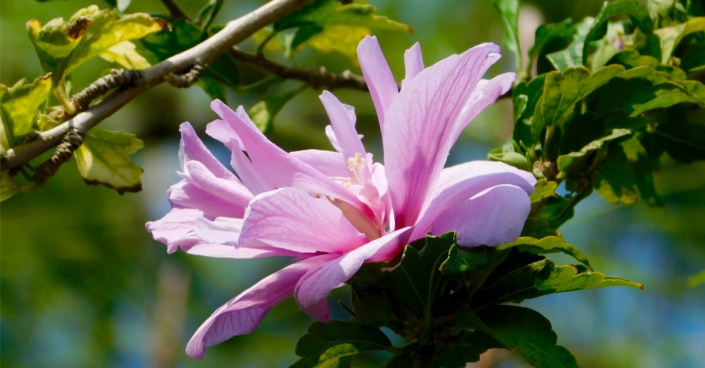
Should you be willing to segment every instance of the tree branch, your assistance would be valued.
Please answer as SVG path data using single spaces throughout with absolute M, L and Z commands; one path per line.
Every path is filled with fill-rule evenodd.
M 315 89 L 324 87 L 332 90 L 336 88 L 350 88 L 364 91 L 368 90 L 367 86 L 363 77 L 354 74 L 347 69 L 341 75 L 329 72 L 324 67 L 308 69 L 298 69 L 279 64 L 267 59 L 260 55 L 255 55 L 247 53 L 233 47 L 230 51 L 231 55 L 237 60 L 251 64 L 267 70 L 282 78 L 299 80 L 305 82 Z
M 0 171 L 6 171 L 20 166 L 61 143 L 62 139 L 69 131 L 70 126 L 86 132 L 111 115 L 141 93 L 150 88 L 155 86 L 164 81 L 164 77 L 172 73 L 178 74 L 189 70 L 195 65 L 208 66 L 216 57 L 242 41 L 258 30 L 299 8 L 312 0 L 273 0 L 256 10 L 228 23 L 225 28 L 208 39 L 190 49 L 185 51 L 142 71 L 141 78 L 135 80 L 133 87 L 121 89 L 88 110 L 78 114 L 71 119 L 49 130 L 40 133 L 36 140 L 20 146 L 7 150 L 0 160 Z
M 172 0 L 160 0 L 163 4 L 168 10 L 172 19 L 177 19 L 181 18 L 190 20 L 190 17 Z

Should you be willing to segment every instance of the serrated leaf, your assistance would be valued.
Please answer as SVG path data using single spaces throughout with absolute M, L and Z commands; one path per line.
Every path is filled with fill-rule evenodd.
M 288 56 L 294 50 L 302 49 L 306 44 L 324 52 L 338 51 L 347 56 L 356 63 L 356 48 L 360 40 L 373 31 L 385 30 L 414 32 L 409 26 L 392 20 L 386 17 L 376 15 L 377 10 L 365 0 L 357 0 L 350 4 L 342 5 L 338 0 L 316 0 L 274 23 L 272 28 L 277 32 L 288 29 L 298 28 L 296 33 L 280 42 Z
M 578 367 L 576 360 L 568 350 L 556 344 L 557 336 L 552 330 L 550 322 L 539 313 L 530 309 L 516 306 L 503 306 L 489 308 L 478 312 L 479 317 L 484 321 L 491 330 L 490 335 L 496 339 L 509 349 L 515 350 L 533 366 L 541 368 L 559 368 Z
M 604 37 L 607 32 L 607 24 L 610 19 L 619 15 L 627 15 L 631 20 L 634 25 L 646 34 L 650 34 L 653 26 L 650 14 L 646 6 L 637 0 L 617 0 L 619 1 L 605 2 L 600 12 L 597 16 L 584 40 L 582 55 L 582 64 L 587 66 L 588 52 L 590 41 L 596 40 Z
M 526 75 L 530 75 L 534 60 L 538 59 L 537 62 L 537 69 L 540 75 L 543 71 L 541 65 L 542 60 L 541 56 L 556 50 L 561 50 L 568 46 L 573 37 L 577 32 L 577 27 L 573 24 L 571 19 L 567 19 L 562 22 L 555 24 L 548 24 L 539 26 L 536 31 L 534 45 L 528 50 L 528 62 L 526 68 Z
M 348 367 L 352 356 L 365 352 L 384 350 L 390 347 L 391 343 L 385 334 L 377 328 L 354 322 L 333 320 L 326 323 L 316 322 L 309 327 L 308 332 L 297 342 L 296 354 L 304 358 L 295 363 L 292 367 L 316 367 L 320 368 L 327 367 Z
M 673 26 L 659 29 L 653 32 L 658 35 L 660 39 L 661 53 L 661 62 L 667 65 L 675 49 L 684 37 L 693 33 L 705 31 L 705 17 L 690 18 L 687 22 Z
M 47 76 L 36 78 L 31 85 L 24 79 L 20 80 L 13 86 L 9 88 L 0 83 L 0 103 L 3 133 L 0 137 L 0 141 L 3 151 L 18 144 L 22 143 L 22 137 L 31 132 L 35 125 L 35 121 L 40 109 L 49 97 L 51 89 L 51 75 L 45 75 Z
M 639 141 L 638 137 L 634 137 L 619 144 L 611 144 L 605 161 L 598 178 L 594 186 L 599 195 L 609 202 L 614 203 L 633 204 L 640 198 L 644 199 L 649 205 L 661 205 L 661 199 L 656 195 L 652 175 L 652 164 L 646 151 Z
M 500 13 L 503 23 L 505 31 L 505 39 L 504 44 L 507 49 L 514 55 L 516 67 L 516 71 L 519 72 L 522 70 L 522 56 L 520 49 L 517 24 L 518 22 L 519 0 L 494 0 L 493 2 L 495 7 Z
M 571 43 L 566 49 L 548 54 L 546 57 L 558 71 L 563 71 L 570 67 L 574 67 L 583 66 L 583 51 L 585 40 L 595 18 L 587 17 L 575 25 L 576 32 Z
M 101 184 L 116 189 L 119 193 L 128 192 L 137 192 L 141 190 L 141 183 L 140 176 L 144 170 L 127 157 L 143 147 L 143 142 L 130 133 L 110 131 L 98 128 L 93 128 L 88 132 L 81 146 L 74 152 L 80 173 L 86 182 L 90 184 Z
M 498 250 L 508 249 L 515 247 L 520 251 L 522 251 L 540 255 L 554 253 L 563 253 L 571 256 L 583 264 L 591 270 L 593 270 L 586 256 L 575 246 L 566 242 L 564 238 L 559 234 L 555 235 L 538 238 L 523 236 L 518 238 L 516 241 L 497 247 Z
M 615 286 L 628 286 L 643 289 L 643 285 L 620 278 L 608 277 L 601 273 L 588 271 L 585 267 L 571 265 L 557 266 L 551 259 L 545 258 L 509 272 L 493 283 L 482 288 L 476 293 L 474 302 L 478 303 L 474 309 L 510 302 L 517 302 L 550 294 L 573 291 Z
M 634 105 L 634 110 L 631 114 L 632 118 L 653 109 L 670 107 L 677 104 L 686 103 L 695 104 L 705 108 L 705 85 L 697 81 L 685 80 L 677 84 L 669 84 L 662 86 L 654 91 L 654 97 L 644 103 Z
M 72 110 L 65 92 L 64 82 L 67 76 L 85 62 L 103 53 L 108 52 L 113 47 L 125 41 L 142 38 L 147 35 L 161 30 L 166 26 L 163 21 L 153 18 L 145 13 L 130 14 L 119 19 L 113 11 L 108 9 L 101 10 L 95 5 L 80 10 L 73 15 L 69 22 L 64 22 L 62 18 L 55 19 L 42 26 L 38 20 L 34 19 L 27 22 L 27 30 L 45 71 L 52 72 L 52 83 L 57 96 L 64 106 Z
M 579 171 L 584 167 L 586 163 L 585 160 L 588 159 L 590 154 L 599 151 L 604 151 L 608 143 L 612 141 L 617 141 L 625 139 L 631 135 L 632 131 L 628 129 L 614 129 L 611 134 L 591 142 L 585 146 L 579 151 L 559 156 L 557 160 L 558 169 L 562 172 Z

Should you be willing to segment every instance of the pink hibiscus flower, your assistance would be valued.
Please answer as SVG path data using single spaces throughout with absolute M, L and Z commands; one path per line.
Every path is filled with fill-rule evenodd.
M 211 106 L 221 119 L 207 125 L 206 133 L 225 144 L 232 152 L 234 174 L 218 162 L 199 139 L 188 122 L 181 125 L 182 140 L 179 154 L 183 180 L 170 188 L 168 195 L 173 209 L 164 218 L 146 224 L 155 239 L 166 244 L 170 253 L 180 248 L 187 253 L 216 257 L 243 258 L 286 256 L 294 258 L 297 262 L 265 278 L 215 311 L 194 334 L 186 349 L 190 356 L 201 359 L 206 347 L 254 330 L 269 309 L 292 295 L 304 311 L 320 320 L 327 320 L 330 314 L 326 300 L 328 294 L 351 278 L 365 262 L 382 262 L 394 259 L 409 241 L 456 230 L 460 246 L 497 245 L 513 241 L 518 237 L 530 210 L 529 194 L 533 192 L 536 179 L 530 174 L 499 162 L 474 161 L 443 169 L 450 149 L 469 122 L 481 111 L 508 90 L 514 78 L 513 72 L 487 80 L 481 79 L 485 72 L 500 57 L 497 45 L 483 44 L 425 68 L 418 43 L 405 53 L 406 76 L 399 90 L 376 39 L 368 36 L 358 46 L 358 57 L 378 114 L 384 146 L 384 165 L 374 162 L 371 154 L 367 153 L 356 130 L 354 108 L 341 103 L 332 93 L 324 92 L 321 99 L 331 121 L 325 131 L 336 151 L 309 150 L 287 153 L 268 140 L 255 126 L 241 107 L 233 111 L 217 99 Z

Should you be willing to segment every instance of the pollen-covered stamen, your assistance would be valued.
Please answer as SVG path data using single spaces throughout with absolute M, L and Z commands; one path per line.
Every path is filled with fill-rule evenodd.
M 366 159 L 361 153 L 357 152 L 354 157 L 348 158 L 348 167 L 351 173 L 351 183 L 354 184 L 362 185 L 366 184 L 369 180 L 369 172 Z
M 372 219 L 353 205 L 339 199 L 327 197 L 331 203 L 340 209 L 346 219 L 359 231 L 367 236 L 370 241 L 381 237 L 380 229 Z

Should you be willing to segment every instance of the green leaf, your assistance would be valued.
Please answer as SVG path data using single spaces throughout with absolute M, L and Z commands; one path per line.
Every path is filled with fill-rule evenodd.
M 549 181 L 545 178 L 537 181 L 535 188 L 535 192 L 530 195 L 531 203 L 538 203 L 549 197 L 554 195 L 555 191 L 558 186 L 558 183 L 554 181 Z
M 572 24 L 572 19 L 567 19 L 560 23 L 543 25 L 538 27 L 535 34 L 535 41 L 533 46 L 529 49 L 528 54 L 529 59 L 525 71 L 526 75 L 530 75 L 534 60 L 538 59 L 537 69 L 540 75 L 544 72 L 541 66 L 546 54 L 555 51 L 565 49 L 570 43 L 577 31 L 576 25 Z
M 352 356 L 365 352 L 385 350 L 391 347 L 391 343 L 385 334 L 377 328 L 354 322 L 333 320 L 326 323 L 316 322 L 309 327 L 308 333 L 299 340 L 296 349 L 296 354 L 304 358 L 295 363 L 292 367 L 316 367 L 320 368 L 327 367 L 349 367 Z
M 650 34 L 652 30 L 653 26 L 650 14 L 646 6 L 637 0 L 617 0 L 619 1 L 605 2 L 600 12 L 597 16 L 589 31 L 584 39 L 582 57 L 582 64 L 587 66 L 588 52 L 590 41 L 596 40 L 604 37 L 607 32 L 607 24 L 610 19 L 618 15 L 628 15 L 634 25 L 646 34 Z
M 680 162 L 689 163 L 697 160 L 701 160 L 705 159 L 705 122 L 701 119 L 691 117 L 683 106 L 676 106 L 663 112 L 666 116 L 653 132 L 647 132 L 647 137 L 651 138 L 656 144 L 664 149 L 671 157 Z
M 127 157 L 143 147 L 143 142 L 130 133 L 110 131 L 98 128 L 93 128 L 88 132 L 81 146 L 74 152 L 80 173 L 86 182 L 90 184 L 101 184 L 116 189 L 119 193 L 128 192 L 137 192 L 141 190 L 141 183 L 140 176 L 144 170 Z
M 148 68 L 151 65 L 147 59 L 138 52 L 135 44 L 129 41 L 123 41 L 111 47 L 107 50 L 100 53 L 99 56 L 106 60 L 120 65 L 127 69 L 139 70 Z
M 16 181 L 14 177 L 10 176 L 8 172 L 0 172 L 0 202 L 4 201 L 9 198 L 16 194 L 26 190 L 28 190 Z
M 484 332 L 488 332 L 490 331 L 488 327 L 477 315 L 474 311 L 469 308 L 465 307 L 458 310 L 455 315 L 455 324 L 456 328 L 463 330 L 476 330 Z
M 35 121 L 41 107 L 43 106 L 50 95 L 51 83 L 50 75 L 45 75 L 47 76 L 36 78 L 31 85 L 24 79 L 20 80 L 13 86 L 9 88 L 0 83 L 0 117 L 2 121 L 2 131 L 0 135 L 0 145 L 3 152 L 8 149 L 22 143 L 22 137 L 31 132 L 35 126 Z
M 479 251 L 471 252 L 461 251 L 457 245 L 458 244 L 453 244 L 448 251 L 448 257 L 441 265 L 439 269 L 445 275 L 456 275 L 468 272 L 473 272 L 490 261 L 490 256 L 488 253 Z
M 575 25 L 576 32 L 574 36 L 573 41 L 566 49 L 548 54 L 546 57 L 558 71 L 563 71 L 570 67 L 574 67 L 583 66 L 583 51 L 585 40 L 595 18 L 587 17 Z
M 336 0 L 316 0 L 274 23 L 273 28 L 276 33 L 287 29 L 298 28 L 294 36 L 286 39 L 282 44 L 289 55 L 291 51 L 302 49 L 306 44 L 324 52 L 337 51 L 349 57 L 352 61 L 356 62 L 356 49 L 360 40 L 373 31 L 387 30 L 413 32 L 410 26 L 392 20 L 386 17 L 376 15 L 377 9 L 363 0 L 357 0 L 350 4 L 344 5 Z
M 351 283 L 351 301 L 354 314 L 357 319 L 367 325 L 374 326 L 384 326 L 391 317 L 393 312 L 391 303 L 384 290 L 374 287 L 364 285 L 357 283 Z
M 149 34 L 162 30 L 166 25 L 163 21 L 153 18 L 145 13 L 130 14 L 119 19 L 113 11 L 108 9 L 101 10 L 94 5 L 80 10 L 67 23 L 60 18 L 55 19 L 42 26 L 38 20 L 33 19 L 28 22 L 26 28 L 45 71 L 52 72 L 52 82 L 55 94 L 66 108 L 71 112 L 73 108 L 69 103 L 64 84 L 66 78 L 80 65 L 96 56 L 105 53 L 107 57 L 115 58 L 114 54 L 117 50 L 109 50 L 122 42 L 141 38 Z
M 472 332 L 466 332 L 456 339 L 450 342 L 447 346 L 443 346 L 436 354 L 433 360 L 433 368 L 465 368 L 470 363 L 479 361 L 481 354 L 490 349 L 495 348 L 504 348 L 505 346 L 487 333 L 477 331 Z
M 598 179 L 594 185 L 597 193 L 610 203 L 634 204 L 640 197 L 651 205 L 661 205 L 661 199 L 656 195 L 652 175 L 652 163 L 646 151 L 639 141 L 637 136 L 621 143 L 610 144 L 607 155 Z
M 513 96 L 514 104 L 514 113 L 515 125 L 513 135 L 513 140 L 521 146 L 528 148 L 533 147 L 538 140 L 538 136 L 540 133 L 540 128 L 538 134 L 534 134 L 534 130 L 539 128 L 532 128 L 534 123 L 533 118 L 536 106 L 543 94 L 546 74 L 542 74 L 528 82 L 521 82 L 515 87 Z
M 520 251 L 522 251 L 540 255 L 552 253 L 563 253 L 571 256 L 583 264 L 591 270 L 593 270 L 586 256 L 575 246 L 566 242 L 564 238 L 559 234 L 552 236 L 548 236 L 540 238 L 528 237 L 525 236 L 519 237 L 516 241 L 497 247 L 498 251 L 515 247 Z
M 643 285 L 620 278 L 608 277 L 602 273 L 588 271 L 585 267 L 571 265 L 557 266 L 551 259 L 545 258 L 509 272 L 490 285 L 483 287 L 477 292 L 473 301 L 478 304 L 475 309 L 508 302 L 517 302 L 550 294 L 573 291 L 615 286 L 628 286 L 643 289 Z
M 425 237 L 425 244 L 419 252 L 412 246 L 407 246 L 404 251 L 401 263 L 388 274 L 391 282 L 391 292 L 396 299 L 409 308 L 420 318 L 429 321 L 431 314 L 431 308 L 439 295 L 442 275 L 439 271 L 448 257 L 451 247 L 456 244 L 455 233 L 450 232 L 437 237 L 429 236 Z
M 531 168 L 529 160 L 525 155 L 512 151 L 508 151 L 503 148 L 496 148 L 491 151 L 488 155 L 488 159 L 492 161 L 496 161 L 503 162 L 509 165 L 525 171 L 531 171 Z
M 508 348 L 516 351 L 533 366 L 541 368 L 559 368 L 578 367 L 576 360 L 568 350 L 561 346 L 556 345 L 557 337 L 553 331 L 550 322 L 538 312 L 524 307 L 500 305 L 477 312 L 479 316 L 491 330 L 490 335 Z
M 683 38 L 688 35 L 698 32 L 705 31 L 705 17 L 698 17 L 689 20 L 686 22 L 673 26 L 659 29 L 653 32 L 658 35 L 660 39 L 661 53 L 661 63 L 668 64 L 669 61 L 674 51 Z
M 632 131 L 628 129 L 614 129 L 611 134 L 591 142 L 585 146 L 579 151 L 559 156 L 557 160 L 558 169 L 562 172 L 576 172 L 580 171 L 588 164 L 587 160 L 589 160 L 592 154 L 599 151 L 603 153 L 606 152 L 607 144 L 612 141 L 617 141 L 624 140 L 632 134 Z
M 265 134 L 271 134 L 273 127 L 273 120 L 277 113 L 295 96 L 301 91 L 301 89 L 297 89 L 278 94 L 271 94 L 261 101 L 252 106 L 248 112 L 248 114 L 257 127 Z
M 504 45 L 514 55 L 516 66 L 516 71 L 519 72 L 522 70 L 523 61 L 519 43 L 517 22 L 518 24 L 518 15 L 520 0 L 494 0 L 494 5 L 500 13 L 501 15 L 505 30 L 505 38 Z

